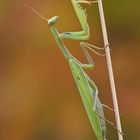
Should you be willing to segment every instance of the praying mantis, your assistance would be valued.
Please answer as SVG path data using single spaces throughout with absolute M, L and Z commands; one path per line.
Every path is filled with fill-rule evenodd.
M 55 16 L 49 19 L 46 18 L 41 15 L 31 7 L 27 6 L 28 7 L 38 15 L 42 18 L 47 21 L 52 33 L 59 48 L 67 61 L 68 62 L 73 76 L 82 99 L 84 105 L 93 129 L 95 133 L 97 140 L 106 140 L 106 124 L 105 122 L 106 120 L 104 115 L 103 106 L 98 96 L 98 89 L 96 85 L 95 84 L 85 72 L 84 70 L 89 69 L 93 69 L 94 65 L 93 61 L 87 50 L 87 48 L 92 51 L 98 55 L 104 56 L 96 51 L 97 50 L 103 50 L 106 48 L 99 48 L 95 46 L 85 42 L 81 42 L 80 45 L 89 63 L 87 64 L 83 64 L 74 57 L 68 50 L 62 40 L 63 39 L 82 40 L 88 40 L 90 36 L 89 26 L 88 25 L 86 11 L 82 9 L 81 5 L 78 3 L 85 3 L 90 4 L 96 2 L 96 1 L 76 0 L 71 0 L 73 6 L 80 23 L 83 30 L 82 31 L 74 32 L 69 32 L 59 33 L 56 28 L 55 24 L 59 16 Z

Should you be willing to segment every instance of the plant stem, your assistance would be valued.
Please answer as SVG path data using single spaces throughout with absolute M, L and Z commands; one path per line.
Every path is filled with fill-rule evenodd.
M 119 131 L 118 134 L 118 138 L 119 140 L 123 140 L 123 138 L 122 134 L 120 132 L 123 132 L 122 131 L 120 118 L 119 111 L 117 98 L 115 84 L 114 80 L 113 71 L 111 59 L 109 45 L 107 33 L 105 21 L 103 9 L 102 2 L 102 0 L 98 0 L 98 4 L 100 16 L 101 23 L 102 29 L 103 34 L 104 44 L 106 48 L 105 47 L 106 58 L 108 69 L 110 82 L 112 94 L 113 102 L 115 113 L 116 123 L 118 131 L 119 129 L 120 133 Z

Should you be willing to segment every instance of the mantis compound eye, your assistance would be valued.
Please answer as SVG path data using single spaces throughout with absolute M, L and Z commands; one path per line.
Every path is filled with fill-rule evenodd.
M 58 16 L 55 16 L 51 18 L 48 20 L 48 25 L 50 26 L 54 25 L 58 18 Z

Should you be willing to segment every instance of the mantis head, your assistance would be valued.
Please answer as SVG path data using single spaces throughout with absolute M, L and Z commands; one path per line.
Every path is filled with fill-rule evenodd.
M 48 19 L 48 25 L 51 26 L 55 24 L 58 18 L 58 16 L 53 16 L 52 18 Z

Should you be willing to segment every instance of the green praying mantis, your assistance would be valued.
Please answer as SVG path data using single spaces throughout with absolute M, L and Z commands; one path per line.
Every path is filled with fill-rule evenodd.
M 85 3 L 89 4 L 97 2 L 97 1 L 77 0 L 71 0 L 73 6 L 80 23 L 83 30 L 81 31 L 73 32 L 69 32 L 59 33 L 56 28 L 55 24 L 59 16 L 55 16 L 49 19 L 46 18 L 39 14 L 36 10 L 31 7 L 27 5 L 25 5 L 29 8 L 43 19 L 47 21 L 53 35 L 58 46 L 65 58 L 69 64 L 72 73 L 76 83 L 78 89 L 80 94 L 91 124 L 96 136 L 97 140 L 106 140 L 106 121 L 110 122 L 105 119 L 103 108 L 103 104 L 100 101 L 99 97 L 98 96 L 98 89 L 96 85 L 95 84 L 85 72 L 84 70 L 89 69 L 93 69 L 94 65 L 93 61 L 90 55 L 87 50 L 88 49 L 92 51 L 98 55 L 104 56 L 104 55 L 97 52 L 96 50 L 103 50 L 106 48 L 99 48 L 95 46 L 85 42 L 81 42 L 80 45 L 88 61 L 88 64 L 83 64 L 74 57 L 68 50 L 62 40 L 62 39 L 83 40 L 88 40 L 90 36 L 89 25 L 88 26 L 86 11 L 81 7 L 80 3 Z

